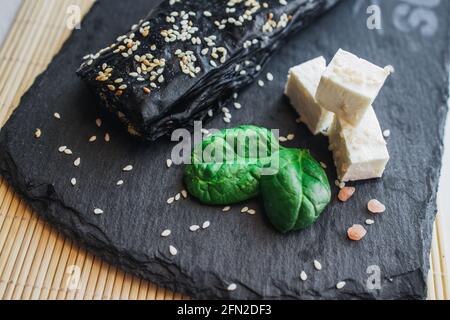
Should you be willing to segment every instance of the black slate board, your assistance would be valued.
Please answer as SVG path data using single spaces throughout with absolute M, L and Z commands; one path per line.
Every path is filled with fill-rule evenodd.
M 181 190 L 182 167 L 164 168 L 174 144 L 166 139 L 150 144 L 133 141 L 109 122 L 99 130 L 94 123 L 99 114 L 92 95 L 74 73 L 83 55 L 110 42 L 128 26 L 139 19 L 156 1 L 136 0 L 131 7 L 127 1 L 102 1 L 95 6 L 46 71 L 23 98 L 20 106 L 0 133 L 0 171 L 40 214 L 60 230 L 81 243 L 94 253 L 130 272 L 168 288 L 199 298 L 348 298 L 400 298 L 421 299 L 425 297 L 432 224 L 436 211 L 436 194 L 442 154 L 442 141 L 448 93 L 448 48 L 450 3 L 446 1 L 424 1 L 420 11 L 412 1 L 382 1 L 383 30 L 369 30 L 366 26 L 368 1 L 345 1 L 306 30 L 292 37 L 263 70 L 273 72 L 276 80 L 261 88 L 255 84 L 240 95 L 243 110 L 233 112 L 233 125 L 250 123 L 282 130 L 282 134 L 295 132 L 296 140 L 286 145 L 309 148 L 316 157 L 329 165 L 329 179 L 334 182 L 335 175 L 325 137 L 312 137 L 305 127 L 295 124 L 296 116 L 281 93 L 289 67 L 322 54 L 329 60 L 340 46 L 380 65 L 394 64 L 396 72 L 388 81 L 375 105 L 381 125 L 392 130 L 389 146 L 391 158 L 384 179 L 357 183 L 357 193 L 346 205 L 335 200 L 314 226 L 304 231 L 282 236 L 270 228 L 257 201 L 247 204 L 257 209 L 257 216 L 242 215 L 237 206 L 229 213 L 222 213 L 221 208 L 205 207 L 192 200 L 184 200 L 168 206 L 166 200 Z M 375 217 L 376 222 L 361 243 L 346 240 L 346 228 L 371 217 L 364 207 L 372 197 L 386 203 L 387 212 Z M 381 288 L 372 290 L 367 286 L 367 267 L 376 265 L 381 269 Z M 100 140 L 91 144 L 86 142 L 93 133 L 101 137 L 108 130 L 113 140 L 108 144 Z M 187 229 L 193 224 L 200 224 L 207 220 L 212 221 L 209 230 L 193 233 Z M 73 156 L 61 155 L 57 150 L 60 145 L 68 145 L 74 152 Z M 348 283 L 342 291 L 335 290 L 335 284 L 343 279 Z M 169 245 L 177 246 L 179 253 L 175 258 L 169 255 Z M 315 271 L 312 263 L 314 259 L 321 261 L 324 270 Z M 165 228 L 172 229 L 172 236 L 162 239 L 160 235 Z M 127 164 L 134 164 L 133 172 L 124 173 L 120 170 Z M 301 269 L 310 275 L 307 282 L 299 281 Z M 232 281 L 238 285 L 237 291 L 229 292 L 225 289 Z M 104 208 L 105 214 L 98 216 L 92 214 L 95 207 Z M 221 128 L 226 125 L 217 118 L 210 127 Z M 72 163 L 79 155 L 82 159 L 81 168 L 75 168 Z M 42 128 L 42 139 L 34 139 L 34 130 Z M 77 187 L 70 186 L 71 177 L 77 177 Z M 114 186 L 118 179 L 125 179 L 123 187 Z M 63 115 L 60 121 L 53 118 L 54 111 Z

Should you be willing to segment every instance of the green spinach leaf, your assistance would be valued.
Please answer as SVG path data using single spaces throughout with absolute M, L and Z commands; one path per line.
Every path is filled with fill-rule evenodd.
M 266 129 L 253 126 L 242 126 L 237 128 L 221 130 L 206 139 L 194 149 L 192 156 L 192 163 L 185 167 L 184 180 L 189 193 L 205 204 L 220 205 L 228 205 L 241 202 L 255 197 L 260 194 L 259 182 L 262 170 L 271 165 L 272 153 L 279 151 L 279 144 L 272 132 Z
M 331 189 L 325 172 L 318 162 L 312 157 L 308 151 L 295 149 L 283 149 L 279 151 L 280 167 L 279 172 L 274 175 L 262 176 L 260 182 L 261 191 L 267 216 L 276 229 L 283 233 L 307 228 L 315 222 L 331 200 Z

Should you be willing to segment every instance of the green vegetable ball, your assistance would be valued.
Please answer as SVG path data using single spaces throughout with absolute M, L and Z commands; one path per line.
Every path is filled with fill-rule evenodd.
M 279 151 L 280 166 L 279 171 L 276 175 L 262 176 L 260 182 L 261 192 L 264 203 L 266 213 L 273 226 L 282 233 L 304 229 L 312 225 L 324 210 L 331 200 L 331 189 L 325 172 L 318 162 L 310 155 L 309 151 L 296 149 L 283 149 Z

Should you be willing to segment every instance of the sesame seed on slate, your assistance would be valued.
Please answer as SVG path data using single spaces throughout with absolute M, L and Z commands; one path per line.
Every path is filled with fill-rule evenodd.
M 211 223 L 209 222 L 211 221 L 205 221 L 202 226 L 203 229 L 205 229 L 209 228 Z
M 96 215 L 100 215 L 104 213 L 105 212 L 101 209 L 97 208 L 94 209 L 94 214 Z
M 189 226 L 191 227 L 189 228 L 191 232 L 195 232 L 199 230 L 200 228 L 200 226 L 196 225 L 191 225 L 193 226 Z
M 166 166 L 169 168 L 172 166 L 173 162 L 171 159 L 167 159 L 166 162 Z
M 133 166 L 132 165 L 128 165 L 124 167 L 123 170 L 125 172 L 129 172 L 133 170 Z
M 305 271 L 302 271 L 300 275 L 300 279 L 303 281 L 306 281 L 308 279 L 307 275 Z
M 176 256 L 178 253 L 178 251 L 174 246 L 170 245 L 169 250 L 169 251 L 172 256 Z
M 72 178 L 71 181 L 72 186 L 74 186 L 78 183 L 77 182 L 76 178 Z
M 81 158 L 77 158 L 74 162 L 74 166 L 77 167 L 79 167 L 81 163 Z
M 227 287 L 228 292 L 229 291 L 235 291 L 237 289 L 237 285 L 233 283 L 231 284 Z
M 161 237 L 167 237 L 171 235 L 171 230 L 167 229 L 165 230 L 161 233 Z
M 89 138 L 89 142 L 94 142 L 98 139 L 97 138 L 96 136 L 92 136 Z
M 364 222 L 368 225 L 372 225 L 376 222 L 375 221 L 371 219 L 368 219 Z
M 273 74 L 269 72 L 270 73 L 267 73 L 266 77 L 268 81 L 273 81 L 274 79 L 274 78 Z
M 122 180 L 118 180 L 120 181 L 117 181 L 116 185 L 119 186 L 120 186 L 124 184 L 124 181 Z
M 240 103 L 236 102 L 235 101 L 234 106 L 235 108 L 239 110 L 240 108 L 241 110 L 242 106 Z
M 99 118 L 97 118 L 95 122 L 96 122 L 97 127 L 99 127 L 99 129 L 102 125 L 102 120 Z
M 244 207 L 241 209 L 241 213 L 246 213 L 250 210 L 249 209 L 248 207 Z
M 347 282 L 342 281 L 338 283 L 337 282 L 336 288 L 339 290 L 343 289 L 345 287 L 346 283 Z
M 64 150 L 64 153 L 67 155 L 72 155 L 73 154 L 72 150 L 67 148 L 67 149 Z
M 175 199 L 176 198 L 172 197 L 167 200 L 167 204 L 173 204 L 175 200 Z
M 61 154 L 62 153 L 67 149 L 67 146 L 62 146 L 58 148 L 58 150 Z
M 250 209 L 246 212 L 251 215 L 255 215 L 256 213 L 257 212 L 253 209 Z
M 108 133 L 106 133 L 104 137 L 105 142 L 110 142 L 111 138 L 110 139 L 110 134 Z
M 183 190 L 182 189 L 181 194 L 184 199 L 187 199 L 188 195 L 188 194 L 186 190 Z
M 38 127 L 35 132 L 35 138 L 39 139 L 41 137 L 42 133 L 42 132 Z
M 223 212 L 227 212 L 231 210 L 231 207 L 229 206 L 227 206 L 222 209 Z
M 383 131 L 383 135 L 385 138 L 389 138 L 391 134 L 391 131 L 389 130 L 385 130 Z
M 258 84 L 260 87 L 264 87 L 265 84 L 263 80 L 258 80 Z
M 295 134 L 291 134 L 293 133 L 289 134 L 288 133 L 287 140 L 290 141 L 291 141 L 295 139 Z
M 56 112 L 55 114 L 54 112 L 54 117 L 59 120 L 60 118 L 61 120 L 61 115 L 60 114 Z
M 314 265 L 315 269 L 319 271 L 322 270 L 322 266 L 320 262 L 316 260 L 314 260 Z

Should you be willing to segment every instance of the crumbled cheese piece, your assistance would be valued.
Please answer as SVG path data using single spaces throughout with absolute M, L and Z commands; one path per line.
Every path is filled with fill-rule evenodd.
M 288 81 L 285 90 L 285 94 L 289 97 L 292 104 L 300 116 L 301 121 L 305 123 L 313 134 L 318 134 L 325 131 L 329 128 L 334 118 L 334 114 L 323 108 L 318 104 L 315 98 L 317 88 L 319 84 L 321 76 L 326 68 L 326 61 L 323 57 L 319 57 L 309 61 L 290 69 L 288 77 Z
M 364 115 L 376 98 L 390 73 L 389 69 L 384 69 L 341 49 L 339 50 L 323 74 L 318 87 L 316 95 L 316 99 L 322 107 L 334 113 L 354 126 L 357 126 L 361 121 Z
M 383 137 L 379 123 L 375 113 L 372 107 L 370 107 L 357 127 L 354 127 L 344 120 L 336 117 L 329 131 L 330 149 L 333 153 L 334 160 L 336 165 L 339 179 L 344 182 L 362 180 L 382 177 L 387 163 L 389 160 L 389 156 L 385 141 Z

